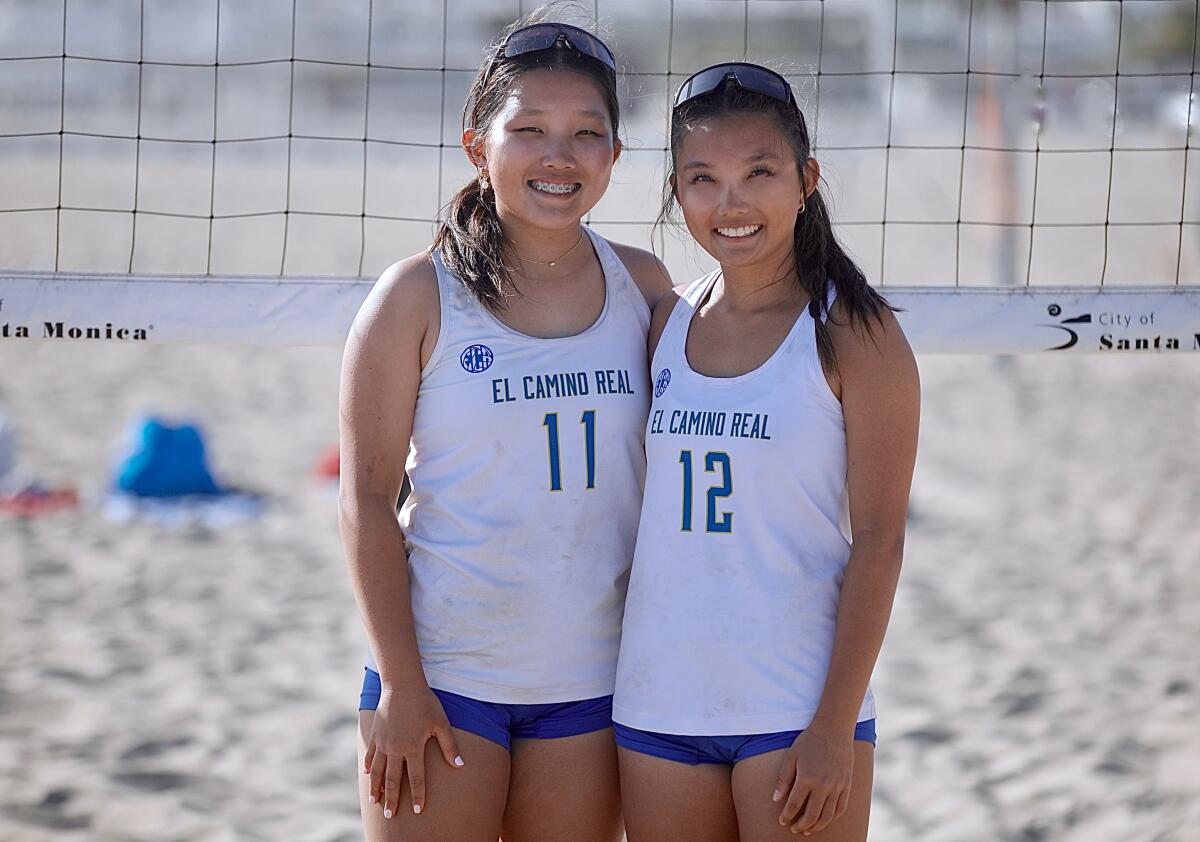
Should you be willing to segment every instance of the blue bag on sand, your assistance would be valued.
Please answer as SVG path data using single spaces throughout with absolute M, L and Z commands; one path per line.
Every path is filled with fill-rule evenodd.
M 192 425 L 170 426 L 153 417 L 141 421 L 133 435 L 132 448 L 118 466 L 115 484 L 119 491 L 141 497 L 176 497 L 188 495 L 216 496 L 227 493 L 217 485 L 207 468 L 203 437 L 199 429 Z

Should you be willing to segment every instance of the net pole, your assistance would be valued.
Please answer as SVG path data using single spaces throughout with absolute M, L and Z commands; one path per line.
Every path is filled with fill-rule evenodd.
M 1004 119 L 1002 104 L 997 96 L 991 100 L 996 123 L 1000 126 L 1001 148 L 1014 151 L 999 152 L 998 179 L 1001 194 L 1000 209 L 1002 218 L 1007 219 L 1012 217 L 1017 204 L 1015 177 L 1019 169 L 1016 163 L 1018 144 L 1018 129 L 1014 121 Z M 997 281 L 1000 286 L 1019 286 L 1019 257 L 1018 228 L 1014 226 L 1005 226 L 1000 229 L 997 259 L 998 275 Z M 1003 62 L 1009 68 L 1019 68 L 1021 64 L 1019 6 L 1014 0 L 1006 0 L 1001 7 L 1002 19 L 1011 37 L 1005 40 L 1006 55 Z M 1035 131 L 1040 137 L 1041 122 L 1040 117 L 1036 122 Z M 989 87 L 994 90 L 997 86 L 993 75 L 989 80 Z M 1029 251 L 1032 255 L 1032 231 L 1031 227 Z M 1017 78 L 1019 83 L 1024 77 L 1023 71 Z M 1043 63 L 1045 37 L 1043 35 Z M 1043 89 L 1039 82 L 1038 91 Z

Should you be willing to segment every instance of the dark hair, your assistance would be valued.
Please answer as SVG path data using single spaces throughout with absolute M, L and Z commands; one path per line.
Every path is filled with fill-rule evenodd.
M 489 309 L 501 309 L 514 286 L 508 267 L 503 262 L 504 237 L 497 212 L 494 189 L 482 189 L 479 179 L 472 179 L 455 195 L 444 209 L 431 249 L 440 249 L 444 265 L 459 277 L 470 292 Z M 504 40 L 514 30 L 540 21 L 532 15 L 511 25 L 489 49 L 469 92 L 463 119 L 464 129 L 473 127 L 481 138 L 486 135 L 517 81 L 527 72 L 543 68 L 578 72 L 595 81 L 603 96 L 615 139 L 619 126 L 619 107 L 615 76 L 604 64 L 569 47 L 558 46 L 509 58 L 503 55 Z
M 826 203 L 818 187 L 806 198 L 804 211 L 797 216 L 794 228 L 793 273 L 803 290 L 810 296 L 809 311 L 815 323 L 818 350 L 822 364 L 828 370 L 837 371 L 835 354 L 822 313 L 826 308 L 829 283 L 833 285 L 839 299 L 848 312 L 851 323 L 871 334 L 871 320 L 882 321 L 883 308 L 897 311 L 867 282 L 863 272 L 846 253 L 834 235 Z M 670 134 L 670 156 L 663 203 L 655 226 L 667 223 L 675 203 L 675 162 L 684 138 L 697 123 L 717 117 L 735 114 L 763 114 L 771 116 L 794 152 L 801 180 L 812 148 L 806 122 L 798 107 L 743 88 L 730 79 L 713 92 L 685 102 L 673 111 Z

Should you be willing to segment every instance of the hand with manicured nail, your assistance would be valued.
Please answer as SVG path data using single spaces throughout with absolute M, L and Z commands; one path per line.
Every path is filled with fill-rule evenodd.
M 446 763 L 455 769 L 463 765 L 450 725 L 440 701 L 428 686 L 399 690 L 384 686 L 376 709 L 364 759 L 363 774 L 370 775 L 369 800 L 380 805 L 386 818 L 391 818 L 400 807 L 399 800 L 403 776 L 407 770 L 413 813 L 420 814 L 426 805 L 425 776 L 425 746 L 431 738 L 436 740 Z
M 773 801 L 784 802 L 779 819 L 781 825 L 790 825 L 793 833 L 809 835 L 823 830 L 847 809 L 854 763 L 853 734 L 836 734 L 815 723 L 807 730 L 802 732 L 783 756 L 773 795 Z

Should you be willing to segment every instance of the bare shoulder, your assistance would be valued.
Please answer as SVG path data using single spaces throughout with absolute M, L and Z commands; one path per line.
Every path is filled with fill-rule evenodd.
M 393 264 L 383 271 L 375 283 L 355 318 L 353 331 L 360 333 L 375 328 L 394 328 L 403 326 L 409 329 L 432 315 L 436 317 L 439 308 L 436 272 L 428 252 L 421 252 Z
M 658 301 L 672 289 L 672 283 L 668 272 L 662 261 L 650 251 L 630 245 L 610 241 L 610 244 L 627 269 L 646 299 L 648 306 L 654 308 Z
M 688 285 L 682 284 L 669 290 L 661 296 L 653 308 L 651 323 L 648 336 L 648 344 L 649 352 L 652 357 L 669 318 L 677 303 L 682 297 Z
M 352 419 L 356 429 L 396 417 L 405 395 L 415 395 L 420 379 L 420 374 L 435 341 L 439 327 L 439 302 L 436 272 L 427 251 L 394 263 L 382 272 L 361 306 L 350 329 L 343 354 L 340 399 L 343 417 Z
M 418 347 L 424 352 L 432 348 L 432 342 L 426 341 L 431 333 L 436 340 L 440 306 L 436 271 L 428 252 L 421 252 L 391 265 L 381 273 L 358 312 L 351 327 L 347 350 L 356 345 L 359 350 L 387 354 Z
M 850 315 L 840 299 L 833 306 L 827 323 L 838 367 L 838 377 L 844 386 L 850 380 L 874 384 L 886 383 L 903 390 L 919 388 L 916 359 L 894 312 L 881 304 L 879 318 L 870 318 L 866 324 L 851 320 Z
M 865 325 L 851 319 L 840 301 L 834 304 L 829 322 L 829 332 L 836 359 L 839 394 L 845 423 L 850 524 L 854 540 L 898 555 L 902 548 L 908 498 L 915 463 L 920 421 L 920 384 L 916 360 L 894 313 L 885 307 Z
M 437 276 L 428 253 L 421 253 L 391 265 L 381 274 L 355 317 L 344 350 L 339 391 L 339 410 L 341 426 L 342 482 L 345 495 L 377 495 L 394 503 L 399 493 L 422 370 L 430 355 L 439 329 L 439 306 Z

